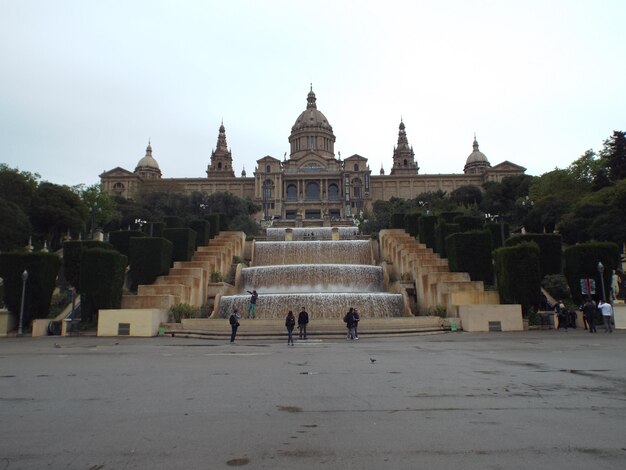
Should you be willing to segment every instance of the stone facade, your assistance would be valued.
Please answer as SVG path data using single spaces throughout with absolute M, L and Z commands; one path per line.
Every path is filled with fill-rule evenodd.
M 99 175 L 103 189 L 109 193 L 131 199 L 140 191 L 202 192 L 208 194 L 227 191 L 242 198 L 249 198 L 261 205 L 263 218 L 326 220 L 339 220 L 348 218 L 368 208 L 377 200 L 388 200 L 393 197 L 411 199 L 422 193 L 440 190 L 450 192 L 464 185 L 480 186 L 487 181 L 500 182 L 504 177 L 524 174 L 525 168 L 507 161 L 491 166 L 484 154 L 478 150 L 478 143 L 474 137 L 473 151 L 466 161 L 463 173 L 455 174 L 420 175 L 414 152 L 409 143 L 404 122 L 400 121 L 398 139 L 392 157 L 392 167 L 389 175 L 385 175 L 382 167 L 379 175 L 372 175 L 367 159 L 356 154 L 342 160 L 341 155 L 334 152 L 335 137 L 332 127 L 324 115 L 317 108 L 315 92 L 311 89 L 307 96 L 307 106 L 293 124 L 289 138 L 290 155 L 281 160 L 268 155 L 258 160 L 252 178 L 243 171 L 240 177 L 234 176 L 233 157 L 227 146 L 224 124 L 220 125 L 216 149 L 212 152 L 205 178 L 163 178 L 149 144 L 143 157 L 134 172 L 118 167 Z

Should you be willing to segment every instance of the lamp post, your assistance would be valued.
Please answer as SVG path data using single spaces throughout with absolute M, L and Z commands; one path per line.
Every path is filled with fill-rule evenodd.
M 597 269 L 600 275 L 601 289 L 601 300 L 605 302 L 605 291 L 603 273 L 604 275 L 604 265 L 599 261 L 597 265 Z
M 26 283 L 29 275 L 27 271 L 28 270 L 24 270 L 22 274 L 22 282 L 23 280 L 22 293 L 21 304 L 19 320 L 18 329 L 18 336 L 23 336 L 23 315 L 24 313 L 25 299 Z

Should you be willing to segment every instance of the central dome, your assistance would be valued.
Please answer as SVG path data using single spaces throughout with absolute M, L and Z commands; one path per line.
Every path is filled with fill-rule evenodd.
M 298 130 L 309 128 L 321 128 L 332 132 L 332 127 L 322 112 L 317 109 L 315 93 L 311 89 L 307 97 L 307 108 L 299 116 L 292 127 L 292 132 Z

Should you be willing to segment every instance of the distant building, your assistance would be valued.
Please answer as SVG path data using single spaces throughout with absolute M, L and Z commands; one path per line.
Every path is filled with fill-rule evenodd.
M 100 174 L 103 189 L 110 194 L 132 199 L 140 191 L 170 191 L 187 193 L 198 192 L 206 193 L 229 192 L 243 198 L 249 198 L 262 205 L 264 218 L 299 219 L 344 219 L 370 207 L 375 200 L 388 200 L 393 197 L 412 199 L 425 192 L 442 190 L 449 192 L 465 185 L 479 186 L 488 181 L 498 182 L 507 176 L 524 174 L 525 168 L 507 161 L 492 166 L 480 150 L 475 136 L 473 143 L 473 150 L 466 160 L 463 173 L 455 174 L 420 175 L 413 148 L 409 145 L 404 122 L 400 121 L 398 139 L 393 153 L 390 174 L 386 176 L 382 166 L 379 175 L 372 175 L 367 158 L 355 154 L 342 160 L 340 154 L 335 155 L 335 137 L 332 127 L 322 112 L 317 109 L 316 96 L 312 89 L 307 96 L 307 107 L 296 119 L 289 136 L 290 155 L 281 160 L 268 155 L 258 160 L 252 177 L 248 177 L 244 169 L 238 178 L 233 171 L 233 157 L 227 145 L 225 126 L 220 124 L 216 147 L 211 154 L 205 177 L 191 178 L 163 178 L 157 162 L 153 157 L 150 143 L 134 171 L 118 167 Z

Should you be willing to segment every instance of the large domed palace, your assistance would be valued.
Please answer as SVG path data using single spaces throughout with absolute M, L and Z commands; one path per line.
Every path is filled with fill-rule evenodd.
M 144 157 L 140 159 L 134 171 L 118 167 L 100 174 L 103 189 L 109 193 L 131 199 L 140 191 L 168 191 L 188 193 L 199 192 L 205 193 L 228 192 L 243 198 L 249 198 L 263 206 L 263 217 L 287 220 L 340 220 L 349 218 L 370 207 L 375 200 L 388 200 L 393 197 L 412 199 L 422 193 L 441 190 L 449 192 L 466 185 L 480 186 L 489 181 L 499 182 L 505 177 L 525 173 L 525 168 L 507 161 L 492 166 L 480 149 L 475 136 L 473 143 L 473 150 L 466 160 L 462 174 L 419 175 L 419 168 L 413 149 L 408 140 L 404 122 L 400 122 L 397 142 L 391 160 L 391 170 L 387 176 L 381 167 L 378 175 L 373 175 L 366 158 L 356 154 L 343 159 L 334 151 L 335 137 L 332 127 L 325 115 L 317 107 L 316 96 L 311 87 L 307 97 L 306 109 L 297 117 L 289 135 L 290 155 L 281 160 L 268 155 L 258 160 L 252 177 L 247 177 L 245 170 L 237 177 L 233 169 L 233 157 L 227 144 L 225 127 L 222 122 L 219 128 L 216 147 L 211 154 L 205 177 L 177 178 L 164 178 L 149 143 Z

